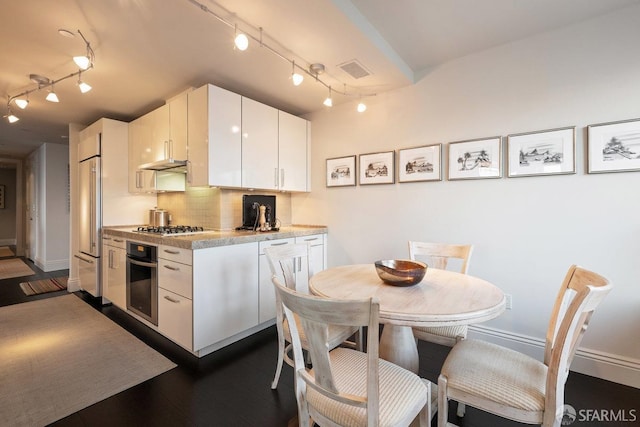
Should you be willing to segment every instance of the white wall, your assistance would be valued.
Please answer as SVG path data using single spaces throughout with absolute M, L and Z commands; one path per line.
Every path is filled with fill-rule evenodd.
M 53 271 L 69 268 L 69 189 L 68 170 L 69 162 L 68 149 L 67 145 L 46 143 L 38 148 L 37 153 L 39 168 L 36 173 L 38 190 L 37 191 L 39 213 L 36 217 L 38 222 L 37 227 L 37 248 L 35 252 L 34 263 L 44 271 Z
M 0 185 L 4 185 L 4 205 L 0 212 L 0 246 L 11 245 L 15 245 L 17 240 L 16 219 L 16 182 L 17 184 L 16 168 L 11 165 L 11 167 L 4 167 L 0 164 Z
M 329 228 L 329 265 L 372 262 L 378 259 L 406 257 L 408 240 L 475 244 L 470 274 L 489 280 L 513 296 L 513 309 L 483 325 L 486 335 L 516 347 L 519 340 L 532 354 L 541 355 L 541 345 L 555 296 L 568 267 L 575 263 L 610 277 L 616 287 L 595 314 L 582 345 L 583 350 L 572 369 L 640 388 L 640 342 L 637 335 L 640 322 L 640 198 L 638 191 L 640 172 L 586 175 L 586 125 L 640 117 L 640 7 L 634 7 L 595 20 L 500 47 L 451 62 L 433 70 L 414 86 L 366 99 L 369 107 L 365 114 L 355 113 L 355 102 L 309 115 L 312 122 L 312 193 L 292 196 L 293 223 L 326 224 Z M 577 126 L 577 173 L 573 175 L 414 183 L 333 188 L 325 188 L 325 159 L 444 142 L 445 171 L 447 142 L 563 127 Z

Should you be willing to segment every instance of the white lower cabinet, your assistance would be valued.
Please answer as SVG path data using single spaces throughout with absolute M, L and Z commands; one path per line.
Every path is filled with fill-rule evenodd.
M 193 351 L 197 351 L 252 328 L 258 324 L 258 242 L 240 244 L 193 250 L 193 310 L 194 336 Z
M 192 260 L 192 250 L 159 245 L 158 253 L 158 331 L 178 344 L 191 351 L 193 347 L 193 305 L 192 301 L 193 287 Z
M 264 250 L 267 246 L 308 242 L 311 247 L 311 262 L 314 273 L 323 270 L 326 264 L 325 234 L 258 242 L 254 242 L 193 250 L 189 250 L 162 245 L 158 245 L 158 331 L 181 346 L 196 354 L 203 355 L 228 344 L 231 337 L 241 337 L 249 331 L 275 318 L 275 294 L 271 280 L 271 275 Z M 297 278 L 304 289 L 308 289 L 306 266 L 301 266 Z
M 158 294 L 158 328 L 161 333 L 170 339 L 188 350 L 192 350 L 193 330 L 193 321 L 192 317 L 193 311 L 193 307 L 192 300 L 181 295 L 174 293 L 159 287 Z
M 103 238 L 103 246 L 102 253 L 104 258 L 103 267 L 103 296 L 108 300 L 121 309 L 126 310 L 126 239 L 105 235 Z

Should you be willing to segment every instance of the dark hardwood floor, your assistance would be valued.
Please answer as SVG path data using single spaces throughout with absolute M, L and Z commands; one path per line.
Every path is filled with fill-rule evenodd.
M 285 364 L 277 391 L 271 390 L 270 385 L 275 367 L 277 351 L 275 326 L 267 329 L 205 357 L 199 359 L 148 328 L 119 309 L 112 306 L 101 307 L 86 293 L 77 291 L 76 295 L 177 364 L 176 368 L 62 419 L 52 425 L 60 427 L 141 426 L 244 426 L 285 427 L 296 415 L 297 410 L 293 388 L 292 369 Z M 638 418 L 633 422 L 577 421 L 572 425 L 577 427 L 598 426 L 640 426 L 640 390 L 572 372 L 567 382 L 565 402 L 577 409 L 633 410 Z M 0 280 L 0 306 L 65 295 L 65 291 L 26 297 L 18 286 L 21 281 L 68 275 L 68 270 L 44 273 L 28 260 L 24 260 L 38 275 L 33 276 Z M 420 342 L 420 375 L 433 381 L 437 380 L 438 373 L 449 349 L 442 346 Z M 450 420 L 462 427 L 498 427 L 523 425 L 496 417 L 470 407 L 462 420 L 455 417 L 455 403 L 450 405 Z

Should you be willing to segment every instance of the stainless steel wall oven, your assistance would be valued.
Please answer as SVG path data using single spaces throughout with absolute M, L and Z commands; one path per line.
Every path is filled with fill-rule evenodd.
M 158 325 L 158 293 L 157 270 L 157 246 L 128 241 L 127 246 L 126 291 L 127 309 L 155 325 Z

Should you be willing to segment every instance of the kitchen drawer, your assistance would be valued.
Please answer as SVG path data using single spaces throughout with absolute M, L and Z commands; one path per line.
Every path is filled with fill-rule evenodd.
M 324 245 L 324 234 L 318 234 L 316 235 L 312 235 L 296 237 L 295 239 L 295 243 L 308 243 L 312 246 Z
M 293 239 L 295 238 L 288 238 L 286 239 L 281 239 L 266 241 L 259 242 L 259 253 L 260 255 L 264 255 L 264 248 L 272 246 L 279 246 L 289 244 L 293 244 L 295 240 Z
M 183 347 L 191 351 L 193 346 L 193 304 L 191 300 L 161 288 L 158 291 L 158 329 L 162 334 Z
M 193 292 L 192 291 L 192 266 L 171 261 L 163 259 L 158 259 L 158 286 L 165 289 L 188 298 L 192 299 Z
M 192 250 L 180 248 L 172 246 L 164 245 L 159 245 L 158 250 L 158 258 L 169 260 L 188 265 L 192 265 Z
M 126 240 L 124 237 L 120 237 L 106 234 L 108 235 L 103 235 L 102 241 L 103 239 L 103 244 L 123 249 L 126 249 Z

